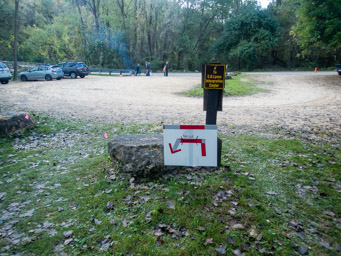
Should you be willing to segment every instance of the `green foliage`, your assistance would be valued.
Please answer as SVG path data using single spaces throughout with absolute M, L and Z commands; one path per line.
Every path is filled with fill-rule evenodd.
M 275 47 L 279 37 L 280 28 L 277 21 L 269 10 L 263 10 L 253 2 L 250 2 L 239 8 L 225 24 L 223 34 L 213 45 L 212 50 L 219 58 L 221 62 L 230 64 L 229 65 L 234 69 L 242 70 L 240 69 L 248 70 L 260 67 L 266 59 L 265 58 L 270 56 L 271 50 Z
M 75 0 L 21 0 L 19 11 L 19 46 L 18 61 L 26 61 L 55 63 L 68 60 L 85 61 L 89 66 L 115 68 L 121 67 L 132 68 L 138 63 L 143 64 L 146 60 L 151 61 L 152 70 L 161 70 L 167 60 L 170 70 L 201 70 L 202 64 L 210 62 L 215 58 L 237 70 L 246 70 L 268 68 L 295 68 L 305 66 L 334 67 L 334 61 L 340 61 L 341 55 L 339 46 L 341 38 L 340 27 L 340 0 L 331 1 L 303 0 L 282 0 L 270 5 L 266 10 L 259 8 L 256 1 L 224 0 L 187 1 L 157 0 L 123 0 L 115 1 L 101 0 L 97 1 Z M 0 60 L 13 60 L 13 51 L 14 5 L 13 1 L 0 0 Z
M 328 64 L 333 65 L 336 57 L 341 62 L 341 52 L 340 48 L 341 42 L 341 0 L 301 0 L 301 6 L 298 10 L 298 22 L 293 31 L 298 43 L 303 49 L 302 54 L 304 57 L 308 57 L 312 56 L 315 64 L 319 64 L 326 59 L 330 62 Z

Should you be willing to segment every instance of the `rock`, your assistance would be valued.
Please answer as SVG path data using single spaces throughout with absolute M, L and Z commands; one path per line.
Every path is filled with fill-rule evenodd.
M 128 173 L 134 176 L 139 177 L 145 177 L 152 178 L 160 175 L 175 168 L 173 167 L 164 166 L 163 147 L 163 136 L 160 134 L 146 135 L 140 134 L 142 135 L 121 135 L 117 136 L 109 142 L 108 147 L 109 154 L 112 159 L 117 161 L 122 164 L 122 172 Z
M 26 115 L 24 114 L 10 114 L 8 115 L 0 115 L 0 137 L 2 137 L 21 134 L 25 132 L 27 130 L 25 129 L 30 129 L 34 128 L 34 124 L 31 118 L 25 119 Z

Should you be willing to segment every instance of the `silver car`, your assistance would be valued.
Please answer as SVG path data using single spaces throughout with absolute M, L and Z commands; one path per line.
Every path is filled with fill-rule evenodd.
M 22 81 L 33 80 L 45 80 L 50 81 L 54 79 L 60 80 L 64 75 L 63 71 L 57 66 L 49 65 L 39 65 L 29 70 L 19 73 L 19 77 Z
M 13 77 L 12 76 L 9 69 L 4 63 L 0 62 L 0 80 L 2 84 L 8 84 L 9 80 Z

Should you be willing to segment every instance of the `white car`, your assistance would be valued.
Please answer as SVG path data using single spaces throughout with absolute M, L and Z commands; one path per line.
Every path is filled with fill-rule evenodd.
M 9 80 L 13 77 L 12 76 L 9 69 L 4 63 L 0 62 L 0 80 L 2 84 L 8 84 Z
M 64 75 L 63 71 L 57 66 L 47 65 L 41 65 L 34 67 L 29 70 L 22 72 L 19 74 L 19 78 L 23 81 L 32 80 L 45 80 L 50 81 L 54 79 L 60 80 Z

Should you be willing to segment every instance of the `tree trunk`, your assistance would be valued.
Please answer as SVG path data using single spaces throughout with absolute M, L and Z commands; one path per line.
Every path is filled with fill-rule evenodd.
M 167 60 L 168 56 L 166 54 L 167 49 L 168 35 L 168 24 L 166 28 L 165 36 L 163 44 L 162 56 L 162 60 L 165 61 Z
M 147 27 L 147 34 L 148 44 L 149 52 L 149 56 L 150 62 L 152 57 L 153 56 L 152 51 L 152 31 L 151 31 L 153 23 L 152 24 L 153 18 L 152 20 L 153 6 L 151 1 L 150 6 L 149 21 Z
M 96 31 L 98 32 L 99 30 L 99 10 L 100 0 L 97 0 L 97 6 L 96 4 L 96 0 L 93 0 L 93 13 L 95 20 Z
M 134 19 L 133 34 L 133 38 L 132 55 L 132 61 L 135 65 L 137 60 L 136 56 L 137 54 L 136 50 L 137 42 L 137 22 L 138 24 L 137 17 L 137 0 L 134 0 Z
M 17 65 L 18 45 L 18 37 L 19 23 L 18 19 L 19 5 L 19 0 L 15 0 L 15 18 L 14 23 L 15 21 L 14 28 L 14 43 L 13 48 L 14 66 L 14 73 L 13 80 L 17 80 L 17 72 L 18 74 Z
M 139 56 L 140 58 L 145 57 L 144 43 L 145 43 L 145 26 L 147 18 L 145 14 L 145 16 L 144 25 L 143 23 L 141 27 L 140 25 L 140 34 L 139 32 L 140 38 L 140 43 Z M 144 14 L 146 11 L 146 2 L 142 0 L 141 0 L 140 5 L 141 3 L 141 7 L 142 13 L 144 10 Z
M 81 12 L 79 0 L 76 0 L 76 4 L 80 19 L 81 25 L 81 36 L 83 43 L 83 45 L 85 49 L 85 61 L 88 62 L 89 60 L 88 53 L 87 55 L 88 50 L 87 46 L 87 42 L 85 34 L 85 29 L 86 29 L 82 15 L 82 12 Z
M 125 8 L 124 1 L 125 0 L 117 0 L 117 3 L 121 12 L 122 18 L 122 24 L 123 30 L 126 34 L 126 24 L 125 20 L 126 16 L 124 8 Z
M 90 7 L 90 11 L 91 11 L 93 15 L 95 20 L 95 24 L 96 32 L 99 32 L 99 24 L 100 8 L 100 0 L 84 0 L 85 3 Z
M 177 60 L 177 70 L 180 70 L 181 68 L 181 63 L 182 55 L 182 51 L 180 51 L 179 53 L 178 51 Z

